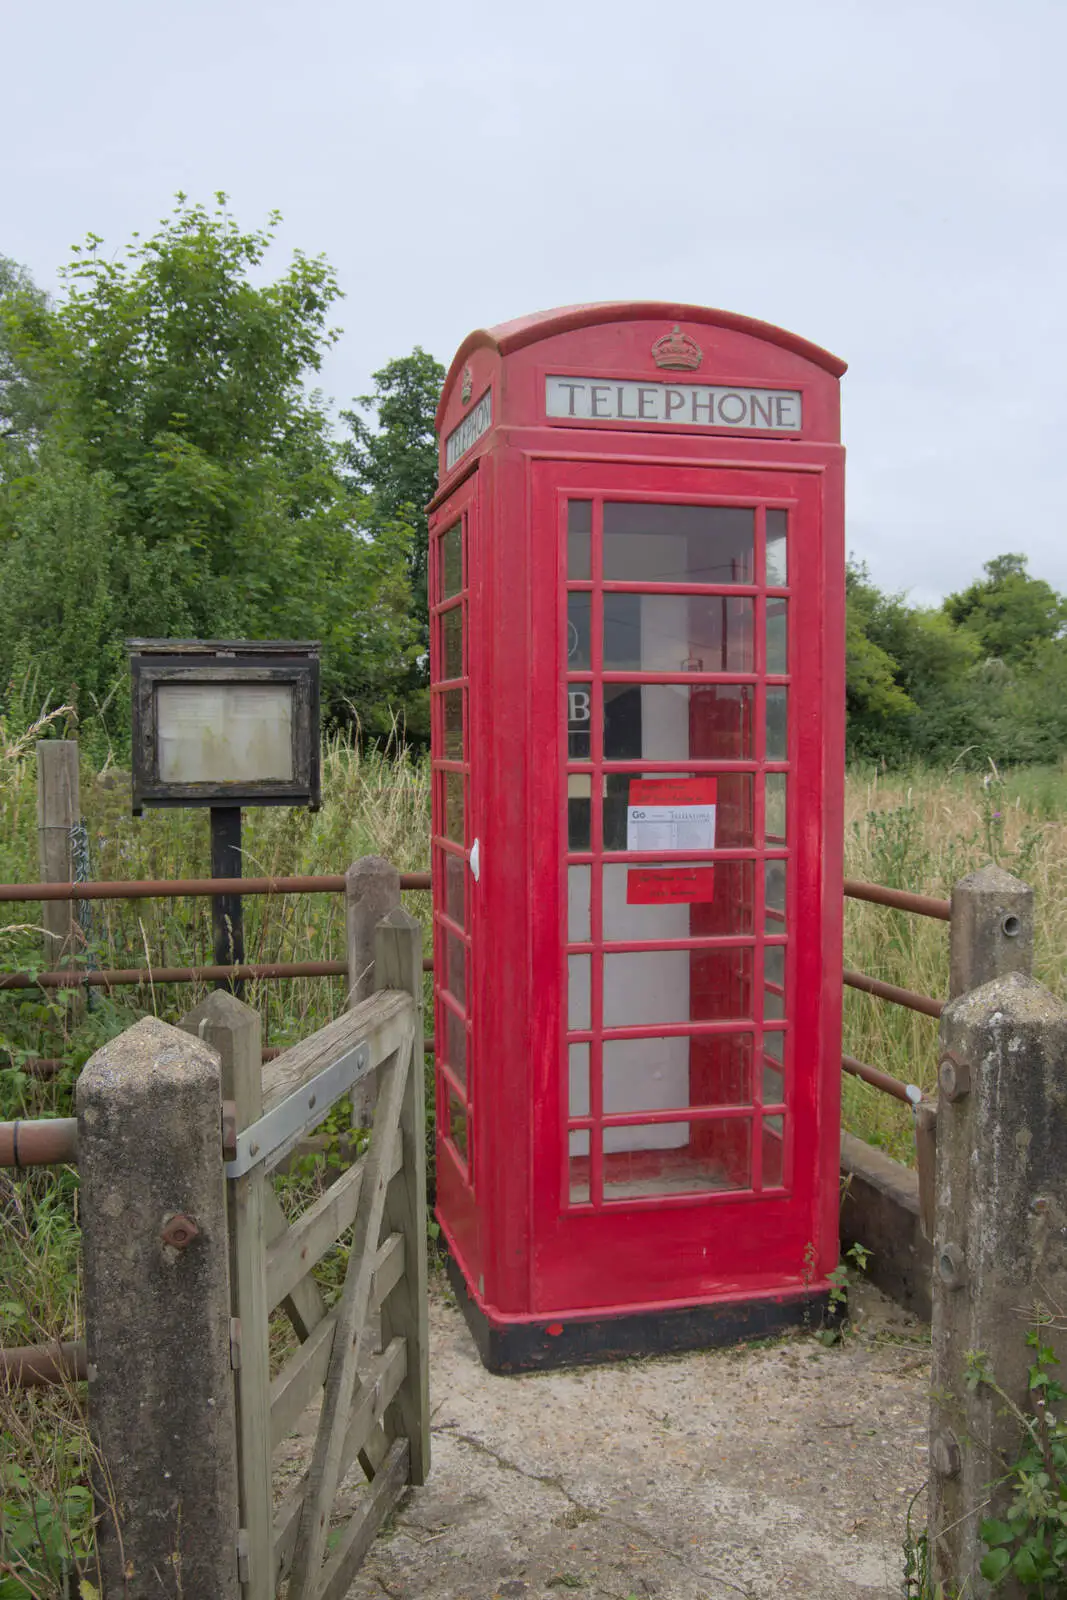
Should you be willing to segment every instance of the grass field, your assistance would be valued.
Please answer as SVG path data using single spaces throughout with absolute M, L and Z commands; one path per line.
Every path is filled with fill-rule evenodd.
M 1027 769 L 1003 775 L 929 771 L 895 776 L 854 770 L 847 781 L 846 875 L 941 896 L 964 874 L 992 860 L 1035 885 L 1038 904 L 1036 974 L 1057 993 L 1067 988 L 1067 769 Z M 82 1558 L 90 1542 L 86 1441 L 76 1392 L 61 1389 L 0 1396 L 0 1598 L 63 1595 L 63 1564 Z M 336 741 L 324 753 L 322 810 L 316 815 L 278 809 L 250 813 L 245 827 L 247 874 L 337 873 L 362 854 L 380 853 L 407 871 L 428 867 L 428 789 L 426 768 L 409 757 L 362 753 Z M 68 1114 L 77 1070 L 97 1046 L 147 1010 L 173 1021 L 200 998 L 190 986 L 102 993 L 75 1029 L 65 999 L 29 990 L 0 997 L 0 1116 Z M 79 1335 L 76 1176 L 41 1172 L 15 1183 L 0 1174 L 0 1343 L 8 1345 Z M 105 879 L 204 876 L 209 872 L 206 816 L 197 812 L 154 812 L 133 820 L 122 773 L 82 771 L 82 807 L 89 829 L 92 876 Z M 208 901 L 93 903 L 87 954 L 98 967 L 192 965 L 212 960 Z M 912 989 L 943 996 L 947 989 L 948 926 L 857 902 L 846 902 L 846 964 Z M 252 960 L 342 959 L 345 929 L 340 895 L 246 900 L 246 956 Z M 905 1080 L 930 1089 L 935 1077 L 936 1022 L 846 990 L 844 1050 Z M 6 738 L 0 725 L 0 881 L 28 881 L 37 877 L 33 734 Z M 343 1005 L 342 981 L 312 979 L 247 986 L 246 998 L 263 1012 L 266 1042 L 282 1045 L 319 1027 Z M 913 1159 L 909 1110 L 851 1078 L 844 1078 L 844 1125 L 904 1161 Z M 39 970 L 41 941 L 32 906 L 15 905 L 0 925 L 0 970 Z M 19 1069 L 32 1055 L 65 1056 L 65 1070 L 45 1083 Z M 429 896 L 408 894 L 405 902 L 422 918 L 429 945 Z M 4 1588 L 23 1559 L 34 1564 L 18 1587 Z

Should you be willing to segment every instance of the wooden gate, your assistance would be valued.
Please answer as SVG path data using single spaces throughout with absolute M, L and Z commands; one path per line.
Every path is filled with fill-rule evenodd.
M 376 994 L 312 1036 L 261 1067 L 259 1018 L 228 994 L 216 993 L 182 1022 L 220 1051 L 230 1125 L 227 1168 L 233 1317 L 231 1326 L 239 1448 L 239 1573 L 246 1600 L 272 1600 L 284 1578 L 289 1600 L 341 1600 L 383 1520 L 408 1484 L 423 1484 L 429 1467 L 426 1228 L 421 943 L 418 922 L 399 907 L 377 927 Z M 369 1149 L 326 1192 L 292 1221 L 286 1220 L 268 1174 L 343 1096 L 375 1074 L 378 1094 Z M 292 1487 L 276 1496 L 272 1455 L 320 1392 L 321 1407 L 311 1460 Z M 351 1228 L 350 1251 L 341 1296 L 329 1309 L 310 1271 Z M 280 1305 L 302 1343 L 272 1378 L 270 1368 L 270 1317 Z M 339 1488 L 358 1462 L 364 1479 L 343 1519 L 334 1510 Z

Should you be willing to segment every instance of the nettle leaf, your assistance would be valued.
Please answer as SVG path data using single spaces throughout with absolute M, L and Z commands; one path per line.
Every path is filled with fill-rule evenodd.
M 989 1552 L 982 1560 L 980 1564 L 980 1571 L 983 1577 L 994 1583 L 1001 1581 L 1009 1570 L 1011 1563 L 1010 1553 L 1006 1549 L 998 1548 Z
M 1015 1531 L 1008 1523 L 995 1519 L 986 1519 L 980 1526 L 979 1532 L 981 1540 L 990 1548 L 1012 1543 L 1016 1536 Z

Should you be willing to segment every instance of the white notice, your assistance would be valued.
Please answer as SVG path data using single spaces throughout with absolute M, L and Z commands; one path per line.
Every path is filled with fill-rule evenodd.
M 630 805 L 628 809 L 627 832 L 627 849 L 631 851 L 688 851 L 714 849 L 716 804 L 692 805 Z

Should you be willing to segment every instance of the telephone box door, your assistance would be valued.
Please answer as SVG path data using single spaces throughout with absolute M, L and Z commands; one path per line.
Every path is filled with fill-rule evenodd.
M 475 997 L 479 898 L 476 894 L 480 847 L 476 817 L 480 799 L 478 762 L 474 759 L 476 714 L 478 477 L 475 473 L 438 509 L 430 521 L 429 570 L 431 661 L 432 848 L 436 1142 L 436 1183 L 439 1203 L 448 1215 L 453 1242 L 468 1261 L 479 1258 L 479 1221 L 474 1201 L 477 1103 L 477 1002 Z
M 815 471 L 552 463 L 537 468 L 533 537 L 559 550 L 555 573 L 536 592 L 533 637 L 553 642 L 555 662 L 535 662 L 534 742 L 558 750 L 556 785 L 546 785 L 533 826 L 559 839 L 559 890 L 546 914 L 557 918 L 558 970 L 539 992 L 558 995 L 556 1090 L 535 1105 L 533 1301 L 538 1308 L 635 1305 L 767 1292 L 823 1277 L 835 1262 L 839 1061 L 827 1060 L 840 987 L 839 916 L 824 907 L 823 881 L 833 882 L 840 820 L 825 818 L 824 723 L 840 696 L 838 650 L 824 647 L 821 476 Z

